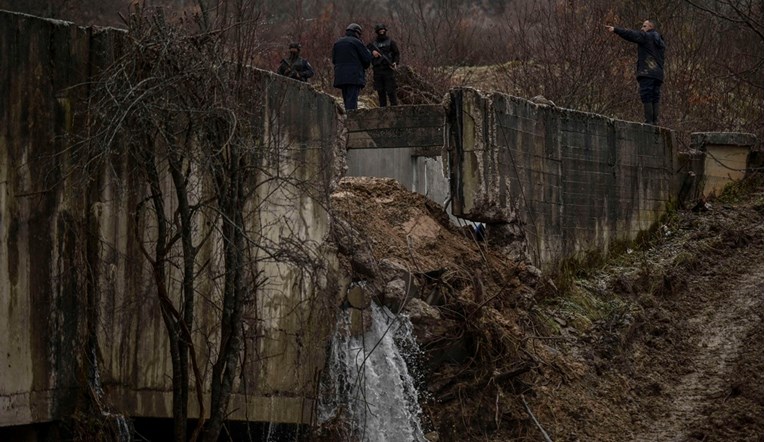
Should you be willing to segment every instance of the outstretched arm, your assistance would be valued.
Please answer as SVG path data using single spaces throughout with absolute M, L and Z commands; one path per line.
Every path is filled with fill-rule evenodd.
M 647 36 L 646 32 L 627 29 L 622 28 L 609 25 L 606 25 L 607 30 L 616 34 L 628 41 L 635 43 L 645 43 L 647 40 Z

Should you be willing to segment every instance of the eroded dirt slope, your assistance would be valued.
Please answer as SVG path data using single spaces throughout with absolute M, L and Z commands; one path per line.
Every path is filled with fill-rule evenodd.
M 423 402 L 431 440 L 543 440 L 543 430 L 555 441 L 694 441 L 763 440 L 763 209 L 761 185 L 750 186 L 697 211 L 681 210 L 674 214 L 640 246 L 635 246 L 594 269 L 576 269 L 556 283 L 523 263 L 511 262 L 493 248 L 490 237 L 480 243 L 466 230 L 453 227 L 438 206 L 386 179 L 345 178 L 333 197 L 348 268 L 360 279 L 372 282 L 380 302 L 401 302 L 395 288 L 403 273 L 413 276 L 415 289 L 402 310 L 410 314 L 424 353 L 421 369 L 428 394 Z
M 572 360 L 588 367 L 584 375 L 537 398 L 543 416 L 560 440 L 713 441 L 751 441 L 763 439 L 763 209 L 761 188 L 750 189 L 724 200 L 712 201 L 708 207 L 698 206 L 699 211 L 681 210 L 656 232 L 651 242 L 642 249 L 623 254 L 577 282 L 576 288 L 597 299 L 611 300 L 620 306 L 609 316 L 595 322 L 592 327 L 561 348 Z

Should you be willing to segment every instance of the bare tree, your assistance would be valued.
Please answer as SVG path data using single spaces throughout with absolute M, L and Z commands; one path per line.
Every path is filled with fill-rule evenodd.
M 169 336 L 173 371 L 173 411 L 176 440 L 186 440 L 189 384 L 189 369 L 193 368 L 199 409 L 204 414 L 203 381 L 191 336 L 194 321 L 196 254 L 199 244 L 194 243 L 195 236 L 205 239 L 210 235 L 198 233 L 198 221 L 203 205 L 191 203 L 190 179 L 193 165 L 199 161 L 195 156 L 195 137 L 206 118 L 206 110 L 200 108 L 204 100 L 196 86 L 208 84 L 199 82 L 212 69 L 211 60 L 202 59 L 203 52 L 213 49 L 197 42 L 197 46 L 184 46 L 189 40 L 180 37 L 175 30 L 166 24 L 162 14 L 145 15 L 138 9 L 130 18 L 127 50 L 115 64 L 102 75 L 92 96 L 93 126 L 97 132 L 92 142 L 91 156 L 102 161 L 109 161 L 107 152 L 123 150 L 143 174 L 148 187 L 148 193 L 135 212 L 136 239 L 151 266 L 162 316 Z M 179 240 L 182 245 L 182 289 L 179 306 L 175 305 L 168 284 L 168 266 L 172 266 L 172 250 Z M 174 216 L 166 206 L 171 197 L 163 191 L 162 176 L 168 173 L 172 178 L 178 207 Z M 156 230 L 153 251 L 145 248 L 143 230 L 153 224 Z M 195 439 L 204 420 L 200 419 L 200 425 L 190 439 Z
M 305 179 L 288 174 L 272 176 L 267 163 L 279 163 L 285 153 L 260 141 L 261 95 L 256 74 L 247 65 L 257 47 L 251 36 L 259 13 L 254 2 L 242 1 L 218 4 L 216 10 L 205 12 L 203 8 L 175 24 L 168 20 L 162 10 L 136 8 L 127 20 L 128 32 L 123 42 L 121 57 L 95 80 L 89 104 L 91 135 L 77 146 L 84 178 L 91 175 L 117 157 L 126 156 L 146 187 L 132 190 L 143 195 L 134 211 L 135 240 L 151 269 L 161 316 L 168 334 L 172 367 L 174 439 L 216 441 L 228 416 L 228 407 L 241 367 L 246 317 L 254 308 L 258 293 L 267 281 L 258 268 L 261 261 L 285 261 L 306 269 L 309 273 L 318 266 L 309 249 L 311 245 L 285 240 L 278 244 L 262 233 L 273 226 L 254 221 L 263 204 L 258 193 L 263 185 L 275 193 L 287 183 L 299 189 Z M 203 337 L 214 345 L 210 374 L 206 374 L 207 362 L 195 344 L 200 337 L 197 331 L 195 306 L 201 302 L 210 303 L 218 313 L 216 337 Z M 191 383 L 200 415 L 193 433 L 186 434 Z M 200 275 L 214 265 L 222 284 L 215 288 L 216 294 L 206 293 L 212 281 L 201 282 Z M 220 264 L 198 254 L 203 247 L 218 250 Z M 211 392 L 210 403 L 204 401 L 203 392 Z
M 685 0 L 688 4 L 697 9 L 713 16 L 721 20 L 740 25 L 745 27 L 758 36 L 761 41 L 763 38 L 763 7 L 762 2 L 747 0 L 713 0 L 709 1 L 699 0 Z
M 671 2 L 644 0 L 636 2 L 590 2 L 583 4 L 551 0 L 546 2 L 524 3 L 506 12 L 500 28 L 502 39 L 507 42 L 508 63 L 494 69 L 502 73 L 498 88 L 512 94 L 527 97 L 543 95 L 560 106 L 604 114 L 627 120 L 640 120 L 640 111 L 634 75 L 635 48 L 614 39 L 604 31 L 604 23 L 637 28 L 644 19 L 655 19 L 667 44 L 662 124 L 680 131 L 680 142 L 686 142 L 691 131 L 727 130 L 752 132 L 761 136 L 762 96 L 762 71 L 761 30 L 762 2 L 726 0 Z

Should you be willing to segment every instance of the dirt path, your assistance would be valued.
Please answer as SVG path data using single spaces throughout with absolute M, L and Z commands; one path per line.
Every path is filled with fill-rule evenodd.
M 552 288 L 527 267 L 509 261 L 488 243 L 477 243 L 465 229 L 454 229 L 438 207 L 387 179 L 346 179 L 332 198 L 337 212 L 348 224 L 344 237 L 354 228 L 359 241 L 348 243 L 348 266 L 382 289 L 381 300 L 396 299 L 390 281 L 405 270 L 419 276 L 417 308 L 409 311 L 429 363 L 426 382 L 433 399 L 425 405 L 431 427 L 441 441 L 474 441 L 542 440 L 542 433 L 530 417 L 531 411 L 555 442 L 626 441 L 751 441 L 763 439 L 763 196 L 761 186 L 731 202 L 714 201 L 711 211 L 678 211 L 641 247 L 614 257 L 597 269 L 586 269 L 566 289 Z M 420 299 L 435 300 L 430 306 Z
M 676 352 L 689 355 L 689 365 L 677 367 L 681 373 L 688 369 L 688 374 L 680 375 L 676 382 L 672 382 L 674 369 L 664 370 L 658 365 L 657 375 L 668 380 L 664 396 L 670 398 L 658 411 L 658 418 L 634 436 L 634 440 L 648 441 L 729 440 L 762 440 L 762 434 L 742 426 L 738 414 L 743 413 L 744 423 L 754 416 L 746 416 L 748 411 L 735 399 L 746 392 L 753 396 L 762 392 L 762 375 L 742 379 L 740 367 L 758 363 L 762 368 L 763 288 L 762 260 L 750 262 L 739 274 L 713 275 L 698 279 L 688 286 L 685 294 L 699 308 L 685 321 L 680 321 L 681 327 L 676 334 L 689 337 Z M 662 364 L 662 358 L 654 362 Z
M 565 356 L 563 366 L 577 367 L 579 374 L 572 380 L 563 379 L 557 388 L 537 388 L 538 395 L 534 405 L 556 441 L 669 441 L 673 442 L 710 441 L 762 441 L 763 436 L 763 205 L 761 189 L 734 203 L 714 202 L 712 210 L 701 212 L 680 212 L 666 225 L 650 247 L 617 258 L 590 276 L 577 281 L 579 293 L 586 292 L 589 300 L 615 302 L 625 314 L 599 321 L 569 344 L 562 344 L 557 347 Z M 551 375 L 549 369 L 537 384 Z

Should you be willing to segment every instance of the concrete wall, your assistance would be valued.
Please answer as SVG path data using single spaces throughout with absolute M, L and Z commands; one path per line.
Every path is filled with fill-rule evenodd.
M 562 259 L 577 257 L 589 252 L 607 252 L 615 242 L 633 240 L 642 231 L 649 229 L 665 211 L 668 203 L 676 196 L 680 183 L 675 176 L 676 157 L 673 132 L 665 128 L 615 120 L 598 115 L 534 104 L 526 100 L 497 93 L 485 94 L 473 89 L 454 89 L 444 106 L 403 106 L 352 112 L 348 117 L 348 175 L 389 177 L 441 204 L 451 200 L 451 214 L 456 217 L 489 224 L 493 241 L 507 243 L 509 256 L 520 252 L 541 267 L 549 268 Z
M 523 99 L 465 89 L 454 89 L 444 106 L 402 106 L 351 112 L 344 123 L 333 98 L 317 92 L 309 85 L 256 70 L 258 102 L 254 143 L 262 153 L 256 191 L 248 205 L 248 234 L 258 238 L 250 247 L 254 274 L 259 272 L 267 281 L 246 309 L 244 367 L 232 397 L 231 418 L 280 422 L 310 422 L 315 389 L 342 279 L 329 235 L 329 195 L 336 179 L 344 172 L 346 149 L 348 175 L 390 177 L 440 203 L 451 197 L 453 215 L 519 232 L 512 240 L 527 243 L 529 257 L 543 268 L 590 251 L 605 252 L 618 240 L 631 240 L 658 220 L 677 193 L 674 134 L 668 129 L 531 103 Z M 58 419 L 71 413 L 97 378 L 109 404 L 134 416 L 165 417 L 171 416 L 171 388 L 168 343 L 149 266 L 139 247 L 153 242 L 152 217 L 134 217 L 135 209 L 147 195 L 146 183 L 129 158 L 117 155 L 95 172 L 88 187 L 79 187 L 70 135 L 82 135 L 83 100 L 88 94 L 88 80 L 119 55 L 124 34 L 119 30 L 87 28 L 0 11 L 0 66 L 13 66 L 0 76 L 0 361 L 0 427 Z M 200 249 L 197 321 L 193 336 L 207 383 L 219 336 L 221 238 L 215 231 Z M 259 246 L 266 244 L 272 250 L 299 244 L 304 255 L 278 261 Z M 161 189 L 166 198 L 166 215 L 172 217 L 177 205 L 169 176 L 163 172 Z M 219 222 L 215 212 L 199 213 L 197 241 Z M 213 192 L 198 170 L 190 176 L 197 185 L 195 201 L 202 201 Z M 171 295 L 178 299 L 180 274 L 175 269 L 166 278 Z M 307 270 L 293 263 L 306 257 L 321 264 Z
M 693 150 L 702 154 L 703 161 L 699 175 L 704 178 L 698 190 L 700 194 L 706 197 L 719 194 L 729 182 L 742 180 L 747 172 L 749 158 L 756 143 L 756 138 L 753 134 L 741 133 L 704 132 L 691 134 L 691 146 Z
M 442 162 L 442 151 L 446 141 L 446 131 L 445 108 L 440 105 L 424 105 L 420 106 L 400 106 L 359 110 L 349 113 L 346 123 L 348 133 L 347 146 L 348 152 L 347 156 L 348 176 L 370 176 L 394 178 L 408 189 L 420 193 L 441 204 L 445 202 L 449 194 L 449 185 Z
M 106 403 L 133 416 L 171 417 L 171 360 L 150 269 L 138 244 L 151 245 L 154 233 L 151 218 L 133 216 L 137 206 L 147 195 L 146 185 L 128 157 L 116 156 L 93 173 L 93 184 L 80 188 L 72 165 L 76 162 L 69 136 L 79 134 L 87 81 L 119 55 L 123 31 L 91 28 L 0 11 L 0 65 L 6 67 L 0 79 L 0 287 L 0 426 L 18 425 L 67 417 L 97 379 L 104 388 Z M 338 281 L 336 254 L 328 239 L 330 218 L 327 212 L 330 190 L 343 168 L 344 135 L 335 100 L 308 86 L 258 70 L 257 96 L 261 97 L 254 143 L 264 153 L 256 179 L 260 185 L 249 204 L 248 233 L 260 242 L 251 244 L 254 274 L 261 272 L 266 282 L 254 301 L 246 306 L 244 370 L 235 387 L 230 418 L 282 422 L 310 422 L 318 371 L 323 367 L 325 343 L 334 320 Z M 215 231 L 200 248 L 197 316 L 193 337 L 206 381 L 219 338 L 221 239 Z M 275 248 L 301 243 L 304 256 L 321 264 L 310 271 L 294 264 L 292 258 L 276 259 L 265 254 L 261 246 Z M 167 215 L 172 216 L 177 205 L 168 173 L 162 172 Z M 217 220 L 211 211 L 199 215 L 196 240 L 200 240 Z M 211 184 L 192 172 L 191 181 L 197 181 L 197 202 L 211 194 Z M 169 273 L 167 281 L 171 297 L 178 298 L 178 270 Z
M 0 80 L 0 110 L 2 114 L 0 140 L 0 318 L 0 426 L 48 420 L 54 416 L 68 413 L 74 405 L 69 390 L 78 388 L 77 367 L 82 365 L 82 355 L 79 348 L 87 337 L 87 295 L 78 290 L 75 211 L 83 209 L 82 201 L 72 201 L 57 184 L 64 175 L 54 153 L 64 151 L 64 139 L 71 110 L 66 99 L 59 99 L 58 94 L 65 88 L 87 80 L 91 49 L 101 44 L 103 35 L 59 22 L 50 22 L 16 14 L 0 13 L 0 65 L 4 67 Z
M 508 223 L 521 228 L 528 243 L 530 258 L 539 265 L 548 267 L 560 259 L 579 256 L 588 251 L 607 252 L 614 241 L 631 240 L 658 220 L 675 194 L 673 177 L 675 157 L 673 132 L 665 128 L 609 119 L 602 116 L 535 104 L 525 100 L 496 93 L 484 94 L 472 89 L 457 89 L 450 92 L 450 117 L 449 170 L 455 215 L 488 223 Z

